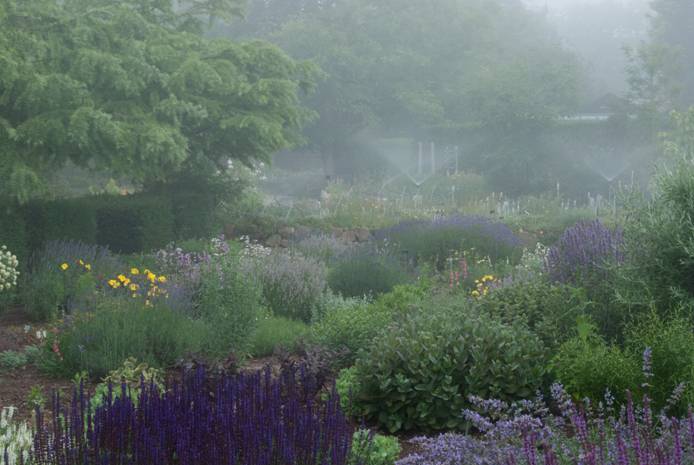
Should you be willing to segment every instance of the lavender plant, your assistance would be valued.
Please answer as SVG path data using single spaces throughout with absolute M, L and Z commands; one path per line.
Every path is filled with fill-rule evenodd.
M 265 301 L 272 312 L 276 315 L 310 322 L 314 307 L 320 303 L 321 297 L 327 286 L 327 273 L 324 265 L 314 259 L 305 257 L 297 253 L 275 250 L 270 255 L 258 258 L 244 257 L 241 263 L 242 268 L 246 274 L 256 279 L 261 285 Z
M 331 264 L 339 260 L 352 252 L 355 247 L 354 243 L 348 242 L 332 235 L 324 234 L 319 235 L 312 235 L 301 240 L 294 245 L 294 248 L 305 256 L 317 259 L 327 264 Z
M 454 216 L 436 217 L 431 220 L 414 220 L 402 222 L 392 227 L 375 232 L 376 239 L 387 240 L 395 245 L 403 255 L 413 261 L 423 261 L 435 264 L 439 270 L 444 270 L 447 258 L 454 252 L 474 249 L 476 256 L 487 257 L 494 262 L 502 260 L 519 258 L 521 241 L 508 226 L 485 217 L 452 215 Z
M 57 463 L 92 465 L 130 464 L 135 465 L 324 465 L 344 465 L 348 463 L 354 431 L 340 409 L 338 396 L 333 393 L 324 401 L 315 400 L 318 388 L 303 368 L 287 367 L 277 377 L 273 377 L 269 368 L 264 371 L 224 377 L 211 383 L 202 368 L 198 368 L 181 383 L 176 383 L 163 393 L 153 384 L 142 383 L 137 403 L 122 384 L 120 397 L 114 396 L 113 387 L 108 390 L 103 404 L 94 411 L 89 408 L 89 398 L 83 387 L 76 388 L 71 402 L 67 405 L 55 394 L 52 405 L 52 419 L 44 419 L 42 411 L 37 410 L 36 419 L 39 429 L 34 441 L 33 464 L 38 465 L 53 465 Z
M 546 270 L 551 280 L 567 284 L 580 284 L 605 275 L 605 266 L 609 264 L 620 264 L 625 260 L 622 249 L 623 241 L 623 231 L 619 228 L 610 229 L 597 220 L 590 222 L 581 222 L 566 230 L 555 247 L 550 248 L 546 258 Z

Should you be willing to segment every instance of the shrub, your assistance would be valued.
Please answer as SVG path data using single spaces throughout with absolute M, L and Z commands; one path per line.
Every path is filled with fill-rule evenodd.
M 568 338 L 575 327 L 576 318 L 589 310 L 590 306 L 585 293 L 582 289 L 560 284 L 550 284 L 542 279 L 535 278 L 530 280 L 509 286 L 505 286 L 494 290 L 478 302 L 484 314 L 488 314 L 506 323 L 518 322 L 523 324 L 540 337 L 547 348 L 555 349 Z
M 249 351 L 252 337 L 262 310 L 261 299 L 262 291 L 255 282 L 247 276 L 240 265 L 238 258 L 232 256 L 228 256 L 203 268 L 199 298 L 199 303 L 195 316 L 207 326 L 208 335 L 203 342 L 203 350 L 207 353 L 214 356 L 225 357 L 231 353 L 241 356 Z
M 466 397 L 470 394 L 507 400 L 529 398 L 541 386 L 544 373 L 544 352 L 541 342 L 527 330 L 519 326 L 505 325 L 477 311 L 469 302 L 447 302 L 435 300 L 422 302 L 419 310 L 381 333 L 358 359 L 356 365 L 359 390 L 354 397 L 355 407 L 369 419 L 392 431 L 460 429 L 466 425 L 458 413 L 467 405 Z
M 309 329 L 308 325 L 300 321 L 292 320 L 281 317 L 269 316 L 260 319 L 251 342 L 251 354 L 256 357 L 264 357 L 272 354 L 278 349 L 288 350 L 293 352 L 298 349 L 303 339 L 308 335 Z
M 269 255 L 261 258 L 247 258 L 243 260 L 244 270 L 261 284 L 264 300 L 274 315 L 310 322 L 315 305 L 319 304 L 321 297 L 327 286 L 325 266 L 314 259 L 304 257 L 299 254 L 276 250 Z
M 569 393 L 579 398 L 585 397 L 597 402 L 602 399 L 607 389 L 618 397 L 628 389 L 637 395 L 647 392 L 655 409 L 660 409 L 668 405 L 682 414 L 694 398 L 694 335 L 687 320 L 675 319 L 667 321 L 654 316 L 650 316 L 628 328 L 623 348 L 606 344 L 604 340 L 592 334 L 580 336 L 567 341 L 560 349 L 551 364 L 556 378 L 563 383 Z M 672 393 L 679 391 L 677 402 L 672 401 Z M 642 361 L 645 352 L 647 361 Z
M 418 220 L 402 222 L 395 226 L 376 232 L 376 238 L 383 240 L 387 240 L 395 245 L 401 254 L 415 262 L 422 261 L 435 265 L 438 270 L 444 270 L 448 258 L 455 252 L 474 249 L 477 256 L 488 257 L 494 262 L 509 259 L 516 262 L 520 255 L 520 240 L 505 224 L 495 222 L 485 217 L 471 216 L 450 216 L 427 221 Z
M 77 199 L 63 199 L 47 201 L 35 201 L 25 206 L 25 217 L 29 248 L 33 251 L 41 249 L 47 242 L 59 240 L 80 242 L 94 245 L 97 241 L 96 207 L 91 198 L 79 198 Z
M 132 253 L 155 250 L 162 247 L 174 240 L 174 221 L 170 201 L 163 197 L 139 195 L 129 196 L 103 196 L 96 199 L 97 205 L 97 241 L 99 245 L 105 246 L 118 253 Z
M 392 436 L 386 436 L 374 433 L 368 430 L 361 429 L 355 432 L 353 436 L 350 465 L 393 465 L 398 458 L 401 450 L 398 439 Z
M 402 285 L 412 280 L 398 261 L 384 253 L 376 251 L 363 250 L 352 254 L 337 263 L 331 270 L 328 276 L 328 282 L 331 289 L 345 297 L 377 296 L 391 291 L 397 285 Z
M 119 368 L 126 359 L 133 357 L 153 367 L 166 368 L 174 365 L 177 360 L 187 354 L 199 352 L 203 341 L 207 341 L 209 337 L 205 327 L 163 306 L 145 308 L 141 302 L 124 299 L 110 299 L 101 302 L 95 313 L 78 315 L 48 348 L 53 350 L 49 357 L 58 359 L 54 369 L 59 370 L 61 374 L 71 375 L 85 371 L 95 378 L 100 378 Z
M 669 403 L 672 394 L 683 382 L 682 400 L 672 407 L 677 409 L 677 413 L 682 414 L 686 413 L 688 405 L 694 405 L 694 335 L 691 324 L 688 320 L 677 318 L 670 320 L 664 320 L 655 316 L 648 316 L 628 329 L 626 339 L 626 352 L 636 359 L 647 349 L 649 372 L 644 380 L 647 385 L 647 391 L 652 400 L 654 408 L 658 409 L 663 407 Z
M 694 161 L 685 158 L 677 159 L 671 167 L 660 170 L 655 177 L 652 199 L 639 194 L 633 195 L 626 204 L 625 245 L 626 265 L 621 269 L 624 279 L 620 280 L 619 292 L 621 297 L 631 305 L 647 311 L 653 303 L 661 313 L 665 313 L 681 302 L 689 304 L 694 297 L 694 283 L 691 278 L 694 274 L 694 250 L 691 246 L 694 235 Z
M 71 406 L 54 406 L 65 412 L 65 429 L 62 422 L 53 422 L 51 426 L 44 424 L 41 413 L 37 414 L 38 433 L 33 461 L 36 465 L 53 465 L 57 457 L 72 457 L 75 463 L 89 465 L 113 465 L 126 462 L 135 465 L 217 465 L 230 464 L 257 465 L 286 463 L 308 465 L 347 465 L 354 431 L 340 410 L 336 396 L 331 396 L 326 402 L 306 402 L 315 394 L 304 370 L 285 369 L 277 378 L 268 371 L 222 378 L 210 386 L 201 368 L 187 376 L 183 383 L 164 393 L 151 386 L 143 386 L 138 403 L 134 402 L 126 392 L 117 399 L 110 398 L 90 416 L 86 413 L 81 391 L 76 391 Z
M 380 333 L 398 316 L 404 314 L 424 298 L 425 293 L 423 289 L 412 286 L 397 286 L 392 293 L 382 295 L 373 303 L 363 300 L 347 300 L 337 307 L 327 310 L 324 317 L 312 325 L 310 341 L 315 344 L 337 352 L 347 348 L 347 353 L 336 363 L 342 367 L 350 365 L 354 360 L 359 350 L 368 348 L 375 337 Z
M 552 360 L 550 366 L 555 379 L 562 383 L 568 392 L 576 399 L 582 399 L 587 398 L 597 402 L 603 399 L 607 391 L 615 395 L 620 402 L 624 402 L 624 395 L 627 390 L 639 390 L 642 379 L 639 359 L 623 352 L 619 347 L 609 345 L 597 335 L 592 334 L 586 337 L 576 337 L 569 340 L 562 345 Z
M 694 441 L 693 433 L 694 413 L 683 418 L 671 417 L 665 412 L 655 415 L 647 400 L 636 406 L 629 395 L 627 403 L 620 408 L 609 399 L 596 410 L 586 403 L 576 404 L 570 400 L 559 384 L 552 387 L 552 405 L 559 407 L 560 413 L 556 416 L 549 413 L 555 410 L 540 402 L 509 405 L 498 400 L 476 401 L 482 411 L 465 411 L 465 415 L 481 433 L 474 435 L 446 434 L 433 438 L 417 438 L 413 441 L 421 450 L 397 462 L 397 465 L 442 465 L 463 464 L 496 465 L 500 464 L 519 465 L 575 465 L 588 464 L 621 465 L 634 463 L 645 464 L 689 464 Z

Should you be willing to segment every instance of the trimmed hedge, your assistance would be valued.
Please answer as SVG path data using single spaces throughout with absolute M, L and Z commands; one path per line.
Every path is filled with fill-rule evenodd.
M 96 205 L 88 198 L 80 198 L 76 199 L 63 199 L 48 201 L 34 201 L 24 207 L 24 214 L 27 236 L 27 247 L 31 250 L 38 250 L 47 242 L 53 240 L 67 240 L 78 241 L 88 244 L 96 243 L 97 234 L 96 213 Z
M 0 226 L 0 245 L 6 245 L 11 252 L 17 256 L 20 262 L 20 267 L 24 264 L 29 255 L 29 251 L 27 246 L 26 227 L 23 213 L 19 207 L 9 207 L 1 209 Z
M 144 252 L 163 247 L 174 240 L 209 237 L 213 234 L 215 198 L 206 193 L 197 194 L 189 191 L 181 192 L 170 191 L 161 193 L 147 193 L 125 196 L 104 195 L 72 199 L 36 200 L 22 206 L 1 202 L 4 207 L 0 212 L 0 244 L 6 245 L 23 263 L 33 251 L 41 249 L 47 242 L 54 240 L 66 240 L 105 246 L 118 253 L 133 253 Z
M 175 221 L 175 234 L 177 239 L 193 239 L 208 238 L 216 234 L 214 213 L 217 202 L 216 198 L 208 193 L 197 193 L 185 192 L 171 192 L 171 198 L 173 213 Z
M 174 217 L 171 205 L 171 201 L 163 197 L 139 195 L 117 197 L 113 196 L 104 196 L 95 198 L 99 205 L 96 210 L 97 232 L 97 244 L 108 247 L 113 251 L 119 253 L 134 253 L 152 250 L 163 247 L 175 239 L 174 230 Z

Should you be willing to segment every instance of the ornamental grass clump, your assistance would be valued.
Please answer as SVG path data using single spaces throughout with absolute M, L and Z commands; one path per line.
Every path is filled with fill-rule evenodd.
M 590 222 L 581 222 L 566 230 L 555 247 L 550 248 L 546 258 L 546 268 L 549 278 L 553 281 L 568 284 L 582 284 L 606 276 L 606 266 L 612 264 L 620 264 L 624 261 L 623 246 L 623 231 L 619 228 L 609 229 L 598 220 Z
M 225 377 L 211 381 L 200 367 L 163 393 L 153 384 L 142 383 L 136 403 L 124 385 L 120 386 L 121 395 L 116 397 L 110 387 L 102 405 L 92 412 L 89 407 L 90 402 L 83 388 L 75 389 L 72 401 L 67 405 L 55 394 L 53 401 L 51 419 L 44 420 L 42 411 L 37 410 L 37 423 L 40 427 L 35 439 L 32 461 L 36 465 L 72 464 L 89 465 L 289 465 L 347 465 L 354 431 L 339 407 L 337 394 L 330 395 L 326 401 L 317 400 L 318 388 L 303 368 L 289 367 L 273 378 L 269 368 L 264 371 Z
M 4 244 L 0 248 L 0 292 L 6 291 L 16 286 L 19 273 L 17 269 L 18 265 L 18 258 L 10 252 Z

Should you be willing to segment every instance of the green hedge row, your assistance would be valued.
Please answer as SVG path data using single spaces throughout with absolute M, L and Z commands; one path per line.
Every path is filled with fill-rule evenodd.
M 211 209 L 213 205 L 191 193 L 187 196 L 179 193 L 175 196 L 159 194 L 140 194 L 124 196 L 104 195 L 74 199 L 63 199 L 47 201 L 35 201 L 23 206 L 5 207 L 0 224 L 0 244 L 5 244 L 22 260 L 51 240 L 76 240 L 86 243 L 106 246 L 116 253 L 132 253 L 145 252 L 160 248 L 176 239 L 203 238 L 214 234 Z

